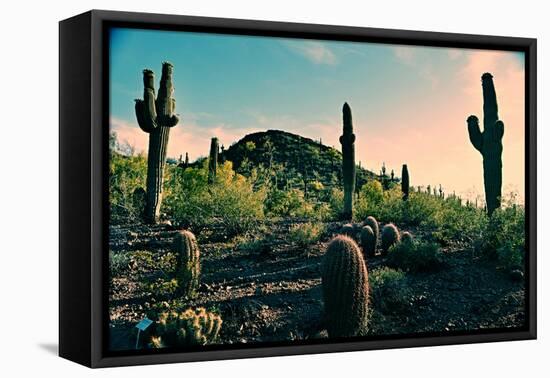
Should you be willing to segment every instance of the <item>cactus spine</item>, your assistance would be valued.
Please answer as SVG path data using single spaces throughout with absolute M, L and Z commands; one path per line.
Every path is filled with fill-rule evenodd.
M 480 131 L 478 118 L 474 115 L 469 116 L 467 120 L 469 136 L 471 142 L 475 149 L 479 151 L 483 158 L 484 182 L 487 210 L 489 217 L 501 204 L 502 174 L 502 151 L 503 149 L 502 140 L 504 132 L 504 126 L 503 122 L 499 120 L 497 100 L 493 80 L 493 76 L 489 73 L 482 74 L 483 106 L 484 117 L 483 122 L 484 132 Z
M 361 243 L 365 257 L 372 257 L 375 255 L 377 239 L 373 230 L 368 224 L 361 229 L 360 237 Z
M 195 236 L 189 231 L 183 230 L 178 232 L 174 239 L 173 248 L 176 254 L 178 287 L 181 295 L 188 297 L 192 297 L 195 293 L 199 286 L 200 268 L 200 253 Z
M 143 99 L 135 99 L 135 106 L 136 117 L 140 127 L 144 132 L 149 133 L 148 162 L 146 185 L 146 203 L 144 213 L 144 220 L 149 223 L 156 223 L 159 217 L 162 198 L 163 175 L 170 129 L 179 122 L 178 116 L 174 114 L 175 108 L 175 100 L 173 96 L 173 86 L 172 81 L 173 65 L 165 61 L 162 65 L 162 72 L 158 94 L 155 99 L 154 78 L 154 72 L 145 68 L 143 72 L 144 94 Z
M 343 107 L 343 134 L 339 139 L 342 146 L 342 156 L 343 154 L 342 166 L 344 193 L 344 202 L 343 219 L 351 220 L 353 216 L 353 195 L 355 188 L 356 175 L 355 166 L 355 152 L 354 148 L 355 136 L 353 132 L 352 116 L 351 109 L 346 102 Z
M 383 227 L 381 235 L 381 239 L 382 255 L 386 255 L 389 249 L 400 241 L 400 236 L 399 232 L 397 228 L 393 223 L 389 223 Z
M 369 290 L 367 267 L 357 244 L 349 237 L 340 235 L 335 237 L 329 244 L 323 262 L 321 275 L 324 303 L 327 325 L 327 330 L 330 337 L 347 337 L 361 335 L 365 330 L 367 321 Z
M 409 197 L 409 187 L 410 189 L 409 175 L 408 168 L 406 164 L 403 164 L 402 169 L 401 187 L 402 189 L 402 197 L 404 201 L 407 201 Z
M 218 144 L 218 139 L 215 137 L 211 139 L 210 153 L 209 156 L 209 166 L 208 179 L 208 183 L 211 184 L 214 182 L 216 175 L 217 171 L 218 157 L 218 153 L 219 149 Z

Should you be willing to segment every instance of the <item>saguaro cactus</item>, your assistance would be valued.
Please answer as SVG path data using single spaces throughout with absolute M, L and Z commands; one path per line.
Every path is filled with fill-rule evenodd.
M 353 129 L 351 109 L 346 102 L 343 107 L 343 134 L 339 139 L 342 146 L 342 153 L 343 157 L 342 164 L 344 195 L 344 203 L 343 218 L 347 220 L 351 220 L 353 215 L 353 195 L 355 187 L 356 174 L 355 167 L 355 152 L 354 148 L 355 136 Z
M 165 61 L 162 65 L 162 71 L 158 95 L 155 99 L 154 78 L 154 72 L 146 68 L 143 72 L 144 94 L 143 99 L 135 99 L 135 110 L 138 123 L 143 132 L 149 133 L 148 162 L 146 185 L 146 203 L 144 213 L 145 222 L 154 223 L 158 221 L 162 196 L 163 175 L 170 129 L 179 122 L 178 116 L 174 114 L 175 108 L 174 90 L 172 82 L 173 65 Z
M 403 164 L 402 168 L 401 183 L 402 193 L 402 197 L 404 201 L 408 200 L 409 196 L 409 190 L 410 186 L 409 179 L 409 175 L 408 168 L 406 164 Z
M 358 245 L 352 239 L 346 236 L 338 235 L 329 244 L 323 262 L 321 275 L 322 281 L 322 286 L 328 333 L 330 337 L 347 337 L 361 335 L 365 330 L 367 323 L 369 288 L 367 267 Z
M 504 123 L 498 119 L 498 108 L 496 94 L 493 81 L 493 76 L 489 73 L 482 74 L 483 106 L 484 117 L 483 122 L 484 131 L 480 131 L 478 118 L 474 115 L 469 116 L 467 121 L 469 136 L 471 143 L 481 154 L 483 158 L 484 184 L 487 209 L 489 216 L 501 205 L 502 171 L 502 151 L 503 149 L 502 140 L 504 132 Z
M 209 166 L 208 179 L 208 183 L 211 184 L 214 182 L 216 175 L 217 171 L 218 159 L 218 153 L 219 149 L 218 144 L 218 139 L 215 137 L 211 139 L 210 153 L 209 156 Z

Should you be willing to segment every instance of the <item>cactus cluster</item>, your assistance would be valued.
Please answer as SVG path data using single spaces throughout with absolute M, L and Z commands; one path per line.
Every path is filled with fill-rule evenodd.
M 343 219 L 351 220 L 353 216 L 353 195 L 355 188 L 356 179 L 355 156 L 355 149 L 354 145 L 356 136 L 353 132 L 352 116 L 351 109 L 346 102 L 343 107 L 343 133 L 340 137 L 339 140 L 342 146 L 342 166 L 344 195 L 344 200 Z
M 345 223 L 340 230 L 340 234 L 348 236 L 352 238 L 354 238 L 356 235 L 356 229 L 354 225 L 355 224 L 349 223 Z
M 153 223 L 157 222 L 159 217 L 162 198 L 163 175 L 170 129 L 178 123 L 179 119 L 175 113 L 175 100 L 173 96 L 173 86 L 172 81 L 173 65 L 165 61 L 162 65 L 162 72 L 158 94 L 155 98 L 154 72 L 146 68 L 143 72 L 144 94 L 142 99 L 135 99 L 135 111 L 138 124 L 143 131 L 149 134 L 148 161 L 146 184 L 146 203 L 143 215 L 146 222 Z
M 347 236 L 339 235 L 332 239 L 327 248 L 322 267 L 322 284 L 327 330 L 330 337 L 349 337 L 363 334 L 366 328 L 368 310 L 369 290 L 367 266 L 359 248 L 355 241 Z
M 178 232 L 173 241 L 173 249 L 176 254 L 177 270 L 176 275 L 178 283 L 178 289 L 180 294 L 186 297 L 192 297 L 196 292 L 199 286 L 200 268 L 200 253 L 195 236 L 189 231 L 183 230 Z
M 504 132 L 504 125 L 498 116 L 498 108 L 496 94 L 492 76 L 489 72 L 482 75 L 483 105 L 483 110 L 484 114 L 483 123 L 484 130 L 481 132 L 478 119 L 474 114 L 468 117 L 467 122 L 470 141 L 476 150 L 480 152 L 483 158 L 484 184 L 487 208 L 488 215 L 491 215 L 501 204 L 502 176 L 502 155 L 503 147 L 502 140 Z
M 381 233 L 381 241 L 382 255 L 386 255 L 389 249 L 400 241 L 400 236 L 399 232 L 397 228 L 393 223 L 389 223 L 384 226 Z
M 222 320 L 219 315 L 206 311 L 204 308 L 192 309 L 191 308 L 181 313 L 175 312 L 164 312 L 159 315 L 159 319 L 156 325 L 156 336 L 151 338 L 151 346 L 155 348 L 172 347 L 191 346 L 211 344 L 215 342 L 221 329 Z
M 413 237 L 411 233 L 407 231 L 403 231 L 405 232 L 402 232 L 400 237 L 401 243 L 413 243 Z
M 372 216 L 368 216 L 364 223 L 364 224 L 370 226 L 372 229 L 375 235 L 376 240 L 378 240 L 379 236 L 379 226 L 378 221 Z

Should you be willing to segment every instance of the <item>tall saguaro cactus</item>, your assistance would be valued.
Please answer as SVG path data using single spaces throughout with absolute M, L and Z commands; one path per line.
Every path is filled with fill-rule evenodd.
M 482 78 L 483 100 L 483 110 L 484 114 L 483 123 L 484 131 L 480 131 L 478 118 L 474 115 L 469 116 L 467 120 L 469 136 L 471 143 L 481 154 L 483 158 L 484 184 L 487 209 L 489 217 L 501 204 L 502 174 L 502 153 L 503 149 L 502 140 L 504 132 L 504 123 L 498 119 L 498 108 L 496 94 L 493 80 L 493 76 L 489 73 L 483 73 Z
M 409 174 L 407 164 L 403 164 L 402 169 L 401 181 L 402 193 L 402 197 L 404 201 L 408 200 L 409 196 L 409 190 L 410 186 L 409 179 Z
M 146 201 L 144 215 L 145 222 L 154 223 L 158 221 L 162 196 L 163 175 L 170 129 L 180 121 L 175 112 L 175 100 L 173 96 L 173 89 L 172 79 L 173 67 L 171 63 L 165 62 L 162 65 L 162 72 L 158 94 L 155 99 L 154 72 L 146 68 L 143 72 L 144 94 L 143 99 L 135 99 L 135 106 L 136 115 L 139 126 L 144 132 L 149 133 L 148 164 L 146 186 Z
M 214 182 L 216 175 L 217 171 L 218 155 L 219 148 L 218 143 L 218 139 L 215 137 L 211 139 L 211 143 L 209 157 L 209 166 L 208 179 L 208 183 L 211 184 Z
M 346 102 L 343 107 L 343 134 L 339 139 L 342 146 L 342 156 L 343 154 L 342 166 L 344 193 L 344 203 L 343 218 L 347 220 L 351 220 L 353 215 L 353 195 L 355 187 L 356 178 L 355 163 L 355 152 L 354 148 L 355 136 L 353 132 L 352 116 L 351 109 Z

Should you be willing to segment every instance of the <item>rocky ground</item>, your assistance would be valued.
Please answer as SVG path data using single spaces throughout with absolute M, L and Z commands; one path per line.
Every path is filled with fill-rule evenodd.
M 113 350 L 134 349 L 136 340 L 136 323 L 146 316 L 153 317 L 155 312 L 167 309 L 185 309 L 189 307 L 204 307 L 221 315 L 223 322 L 219 343 L 223 344 L 302 340 L 326 337 L 322 317 L 323 307 L 321 293 L 320 266 L 326 244 L 341 225 L 336 223 L 326 224 L 326 231 L 320 242 L 307 248 L 299 248 L 286 240 L 292 221 L 281 221 L 257 227 L 267 241 L 256 248 L 239 248 L 239 243 L 224 236 L 219 229 L 203 230 L 198 236 L 201 254 L 201 283 L 197 298 L 186 301 L 172 294 L 170 282 L 173 277 L 174 261 L 170 248 L 175 229 L 169 225 L 148 226 L 140 224 L 110 226 L 111 279 L 109 301 L 110 323 L 110 345 Z M 389 311 L 375 301 L 371 305 L 372 310 L 368 333 L 374 335 L 403 334 L 512 327 L 521 327 L 525 321 L 524 282 L 513 281 L 492 264 L 476 258 L 471 251 L 458 246 L 444 248 L 444 266 L 433 273 L 407 273 L 407 285 L 409 289 L 405 306 L 396 311 Z M 385 257 L 376 256 L 368 261 L 368 271 L 372 272 L 385 266 Z M 426 234 L 427 230 L 411 230 L 419 237 Z M 139 345 L 145 348 L 147 334 Z

